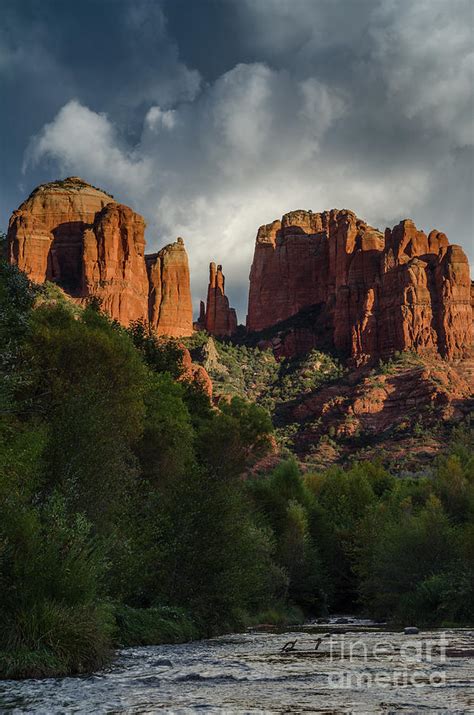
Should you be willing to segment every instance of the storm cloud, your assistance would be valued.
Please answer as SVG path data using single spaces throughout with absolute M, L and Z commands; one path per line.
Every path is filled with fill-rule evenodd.
M 71 4 L 45 0 L 40 3 L 7 1 L 0 46 L 0 76 L 4 95 L 2 165 L 1 223 L 35 184 L 73 173 L 108 190 L 146 216 L 149 251 L 183 235 L 191 258 L 194 300 L 204 295 L 209 260 L 223 263 L 230 297 L 244 320 L 249 270 L 257 227 L 292 209 L 350 208 L 380 229 L 409 216 L 425 231 L 435 227 L 465 247 L 474 263 L 473 216 L 473 3 L 468 0 L 213 0 L 165 2 L 107 0 Z

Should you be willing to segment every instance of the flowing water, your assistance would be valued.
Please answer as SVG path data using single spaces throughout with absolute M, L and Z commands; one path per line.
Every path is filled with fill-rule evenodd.
M 35 713 L 49 715 L 76 713 L 95 715 L 103 713 L 187 713 L 198 711 L 209 713 L 422 713 L 474 713 L 474 630 L 463 629 L 424 631 L 417 635 L 407 635 L 353 619 L 339 624 L 333 619 L 327 624 L 309 624 L 283 631 L 268 628 L 187 644 L 122 649 L 110 669 L 85 677 L 0 682 L 0 713 Z M 289 641 L 297 639 L 293 650 L 282 652 L 281 648 Z

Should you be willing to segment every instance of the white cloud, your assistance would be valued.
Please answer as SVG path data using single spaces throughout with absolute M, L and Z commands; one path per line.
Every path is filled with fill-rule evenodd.
M 390 106 L 410 119 L 419 120 L 426 129 L 433 129 L 446 135 L 449 142 L 461 146 L 474 145 L 474 48 L 473 44 L 474 4 L 471 0 L 419 0 L 413 2 L 386 0 L 374 12 L 369 32 L 373 42 L 373 58 L 378 71 L 385 82 Z
M 73 168 L 78 175 L 94 177 L 94 181 L 107 185 L 111 184 L 127 192 L 132 192 L 141 186 L 145 189 L 149 181 L 152 165 L 149 159 L 142 157 L 136 152 L 121 146 L 117 132 L 105 114 L 95 113 L 74 99 L 62 107 L 53 121 L 45 125 L 39 134 L 32 138 L 25 156 L 23 171 L 27 170 L 28 166 L 37 164 L 43 158 L 52 159 L 57 163 L 59 170 L 66 173 Z
M 173 110 L 168 110 L 164 111 L 158 106 L 152 106 L 148 111 L 145 118 L 145 121 L 149 129 L 153 131 L 158 131 L 162 127 L 166 129 L 171 129 L 174 127 L 176 119 L 176 112 Z
M 349 207 L 380 229 L 411 216 L 426 230 L 436 227 L 454 235 L 470 183 L 457 181 L 455 197 L 451 192 L 461 160 L 466 177 L 469 162 L 455 153 L 457 146 L 466 145 L 470 138 L 469 86 L 471 56 L 467 41 L 468 33 L 459 16 L 444 9 L 444 0 L 361 2 L 362 15 L 342 12 L 347 3 L 276 0 L 267 3 L 243 2 L 238 6 L 255 38 L 261 38 L 261 62 L 239 64 L 209 84 L 192 84 L 192 90 L 171 107 L 155 98 L 143 110 L 143 132 L 131 147 L 124 142 L 112 118 L 96 112 L 77 101 L 68 102 L 30 143 L 26 164 L 52 159 L 61 174 L 76 174 L 113 192 L 145 216 L 148 224 L 147 241 L 150 252 L 182 234 L 190 256 L 195 304 L 205 295 L 209 260 L 223 264 L 228 292 L 244 321 L 249 271 L 257 227 L 296 207 L 314 210 Z M 351 59 L 338 66 L 341 46 Z M 283 67 L 277 56 L 283 46 L 286 52 Z M 321 61 L 316 61 L 321 48 L 327 53 Z
M 258 225 L 305 199 L 308 205 L 314 204 L 315 183 L 307 181 L 318 156 L 320 140 L 345 110 L 342 98 L 315 80 L 295 81 L 287 72 L 276 72 L 261 64 L 239 65 L 206 88 L 193 103 L 185 103 L 173 111 L 154 106 L 146 113 L 141 141 L 131 151 L 122 143 L 115 127 L 107 116 L 92 111 L 75 100 L 67 103 L 31 142 L 25 160 L 25 168 L 46 158 L 56 162 L 62 174 L 74 173 L 115 193 L 145 215 L 150 227 L 147 238 L 150 250 L 181 235 L 185 238 L 193 267 L 194 298 L 204 295 L 209 261 L 223 262 L 229 285 L 242 308 L 241 293 L 248 276 L 255 232 Z

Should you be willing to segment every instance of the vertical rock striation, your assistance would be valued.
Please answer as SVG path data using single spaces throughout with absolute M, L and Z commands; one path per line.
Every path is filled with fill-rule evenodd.
M 145 240 L 144 235 L 145 224 L 143 218 L 128 207 L 120 204 L 108 203 L 96 216 L 92 227 L 83 230 L 81 251 L 78 257 L 78 264 L 83 266 L 80 284 L 80 296 L 83 300 L 96 295 L 101 301 L 102 309 L 125 326 L 137 319 L 147 320 L 148 282 L 144 257 Z
M 21 270 L 25 271 L 32 281 L 40 283 L 50 279 L 75 292 L 80 292 L 82 235 L 86 227 L 92 227 L 97 213 L 107 204 L 116 202 L 110 195 L 88 184 L 77 177 L 70 177 L 62 181 L 57 181 L 37 187 L 12 215 L 9 225 L 8 236 L 9 261 L 16 263 Z
M 328 212 L 294 211 L 259 229 L 251 271 L 247 327 L 250 332 L 258 332 L 272 327 L 310 308 L 319 307 L 318 319 L 309 330 L 317 333 L 317 322 L 328 326 L 332 342 L 336 349 L 352 357 L 357 364 L 376 357 L 386 357 L 395 351 L 414 350 L 419 353 L 437 353 L 449 360 L 465 357 L 472 343 L 472 312 L 470 304 L 470 278 L 467 257 L 459 246 L 450 245 L 444 234 L 433 230 L 428 237 L 409 220 L 403 221 L 384 235 L 347 210 L 333 210 Z
M 209 282 L 205 312 L 203 303 L 201 301 L 201 306 L 199 324 L 212 335 L 219 337 L 230 336 L 234 334 L 237 328 L 237 318 L 235 309 L 230 307 L 228 298 L 225 294 L 225 278 L 222 272 L 222 266 L 214 263 L 210 263 Z
M 70 177 L 62 181 L 53 182 L 38 187 L 11 217 L 8 232 L 8 259 L 19 266 L 35 282 L 53 281 L 63 288 L 72 298 L 81 303 L 93 296 L 100 298 L 104 310 L 113 318 L 126 325 L 137 319 L 149 320 L 158 334 L 178 337 L 192 334 L 192 310 L 188 262 L 182 239 L 164 248 L 157 254 L 145 257 L 145 223 L 141 216 L 128 207 L 118 203 L 108 194 L 88 184 L 78 177 Z
M 190 275 L 187 255 L 182 238 L 178 238 L 176 242 L 166 246 L 157 253 L 146 256 L 146 262 L 150 287 L 149 298 L 149 318 L 151 326 L 160 335 L 166 335 L 174 337 L 189 336 L 193 330 L 193 313 L 190 286 Z

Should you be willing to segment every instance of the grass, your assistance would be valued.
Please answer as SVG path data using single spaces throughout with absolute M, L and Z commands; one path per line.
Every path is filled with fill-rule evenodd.
M 104 604 L 72 607 L 45 601 L 30 608 L 16 612 L 14 621 L 7 620 L 2 625 L 0 657 L 0 678 L 17 678 L 48 677 L 90 672 L 105 665 L 112 653 L 112 635 L 114 627 L 113 615 L 110 607 Z
M 105 666 L 113 656 L 114 648 L 121 647 L 153 645 L 191 641 L 204 636 L 196 624 L 183 610 L 164 607 L 137 609 L 122 605 L 113 607 L 109 604 L 94 606 L 69 607 L 46 602 L 34 608 L 17 612 L 14 621 L 2 624 L 2 636 L 0 652 L 0 679 L 17 679 L 66 676 L 92 672 Z
M 153 645 L 165 643 L 179 643 L 198 639 L 201 634 L 195 622 L 183 610 L 164 607 L 159 607 L 144 609 L 138 609 L 123 605 L 118 607 L 115 612 L 116 626 L 114 641 L 119 647 Z
M 21 648 L 11 651 L 0 651 L 0 678 L 5 679 L 25 679 L 30 678 L 53 677 L 67 674 L 64 669 L 64 665 L 59 657 L 46 648 L 32 651 L 25 648 Z
M 206 632 L 183 610 L 166 607 L 155 607 L 143 609 L 120 605 L 114 607 L 107 605 L 72 608 L 46 602 L 40 606 L 17 614 L 14 624 L 7 625 L 2 636 L 0 655 L 0 679 L 18 679 L 68 676 L 92 672 L 105 666 L 113 656 L 114 648 L 188 642 L 207 636 Z M 252 626 L 267 624 L 278 626 L 297 625 L 305 620 L 303 612 L 296 606 L 283 606 L 268 609 L 251 616 L 244 614 L 235 623 L 233 627 L 223 628 L 224 632 Z
M 264 610 L 247 619 L 247 626 L 269 625 L 273 625 L 281 627 L 285 626 L 298 625 L 306 621 L 306 619 L 302 610 L 297 606 L 286 606 L 276 607 Z

